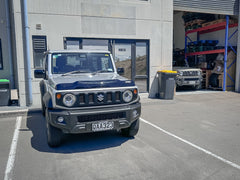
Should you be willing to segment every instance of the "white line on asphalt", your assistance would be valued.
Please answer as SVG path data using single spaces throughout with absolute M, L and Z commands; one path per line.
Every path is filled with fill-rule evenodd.
M 17 116 L 15 127 L 14 133 L 12 141 L 10 150 L 8 158 L 8 160 L 5 171 L 5 175 L 4 180 L 8 180 L 12 179 L 11 174 L 12 176 L 12 172 L 14 165 L 16 153 L 17 144 L 19 135 L 19 131 L 21 124 L 22 118 L 20 115 L 18 118 Z
M 195 148 L 215 158 L 227 164 L 240 170 L 240 166 L 239 165 L 234 163 L 219 156 L 209 151 L 194 144 L 175 135 L 161 128 L 156 125 L 152 124 L 152 123 L 141 118 L 140 119 L 141 121 L 149 125 L 150 125 L 155 128 L 170 136 L 175 138 Z

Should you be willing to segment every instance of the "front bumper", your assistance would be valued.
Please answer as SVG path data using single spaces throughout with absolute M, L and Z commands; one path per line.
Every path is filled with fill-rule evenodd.
M 196 86 L 201 84 L 202 82 L 202 78 L 200 77 L 179 77 L 177 78 L 176 79 L 176 84 L 179 86 Z
M 133 122 L 139 118 L 141 114 L 141 103 L 137 103 L 129 105 L 123 105 L 115 107 L 105 107 L 103 108 L 99 106 L 100 107 L 86 109 L 82 110 L 61 110 L 57 109 L 52 110 L 48 110 L 49 114 L 49 123 L 53 126 L 60 129 L 65 133 L 84 133 L 93 132 L 92 127 L 93 123 L 110 121 L 114 123 L 114 128 L 112 129 L 118 130 L 129 127 L 131 124 Z M 63 117 L 64 121 L 60 123 L 57 119 L 60 117 Z

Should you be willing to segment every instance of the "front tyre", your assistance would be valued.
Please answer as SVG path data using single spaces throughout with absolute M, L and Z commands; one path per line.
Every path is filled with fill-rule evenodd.
M 59 129 L 54 127 L 49 123 L 49 119 L 48 112 L 49 111 L 45 110 L 46 114 L 45 112 L 46 116 L 45 114 L 46 121 L 47 135 L 47 141 L 49 146 L 52 147 L 56 147 L 60 145 L 61 144 L 62 136 L 62 131 Z
M 138 119 L 132 123 L 130 127 L 122 129 L 121 130 L 121 134 L 126 137 L 133 137 L 138 133 L 139 127 L 139 121 L 141 120 Z
M 42 115 L 45 116 L 46 112 L 46 108 L 43 101 L 43 98 L 41 96 L 41 101 L 42 111 Z
M 201 84 L 194 86 L 195 91 L 196 90 L 198 90 L 202 89 L 202 85 Z

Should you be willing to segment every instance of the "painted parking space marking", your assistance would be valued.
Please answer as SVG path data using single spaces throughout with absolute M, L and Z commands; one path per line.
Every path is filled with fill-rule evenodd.
M 194 144 L 186 140 L 171 133 L 165 130 L 150 122 L 141 118 L 140 119 L 141 121 L 155 128 L 172 137 L 181 141 L 182 142 L 183 142 L 201 151 L 219 160 L 231 166 L 240 170 L 240 165 L 234 163 L 219 156 L 209 151 Z
M 21 125 L 22 117 L 20 116 L 18 117 L 17 117 L 16 121 L 15 128 L 12 141 L 10 150 L 8 158 L 8 160 L 5 171 L 4 180 L 8 180 L 12 179 L 12 173 L 14 165 L 16 155 L 17 143 L 18 143 L 19 131 Z

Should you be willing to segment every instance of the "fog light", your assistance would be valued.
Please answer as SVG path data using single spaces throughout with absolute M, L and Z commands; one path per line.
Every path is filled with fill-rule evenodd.
M 137 110 L 135 110 L 131 113 L 133 113 L 133 118 L 135 118 L 139 115 L 138 114 Z
M 62 117 L 58 117 L 57 120 L 59 123 L 63 123 L 64 122 L 64 118 Z

